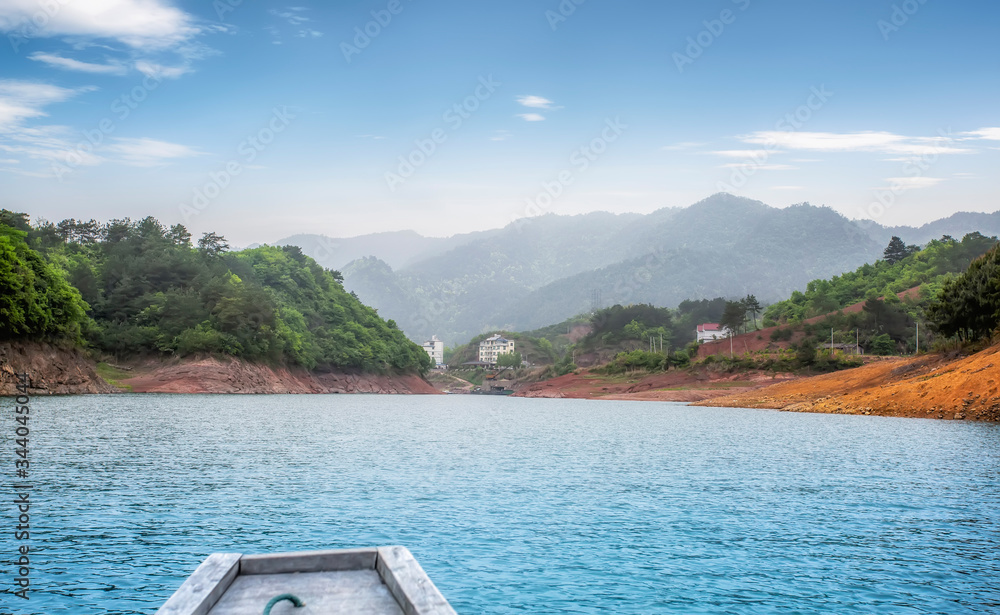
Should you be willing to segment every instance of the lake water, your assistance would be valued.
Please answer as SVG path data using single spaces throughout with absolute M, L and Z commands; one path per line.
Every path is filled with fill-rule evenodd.
M 32 412 L 33 562 L 31 601 L 0 594 L 4 606 L 19 614 L 151 614 L 211 552 L 256 553 L 400 544 L 408 547 L 459 613 L 989 613 L 1000 613 L 1000 426 L 986 424 L 688 407 L 671 403 L 517 399 L 467 396 L 196 396 L 116 395 L 34 399 Z M 12 586 L 13 504 L 2 505 L 2 534 L 3 590 Z M 3 401 L 4 460 L 13 456 L 11 399 Z M 13 462 L 3 462 L 3 484 L 13 482 Z

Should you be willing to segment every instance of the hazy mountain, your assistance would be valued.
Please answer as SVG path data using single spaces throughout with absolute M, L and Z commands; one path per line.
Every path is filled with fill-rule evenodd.
M 892 236 L 899 236 L 908 244 L 915 244 L 922 245 L 933 239 L 938 239 L 945 235 L 949 235 L 959 240 L 965 235 L 971 232 L 977 231 L 987 236 L 1000 236 L 1000 211 L 991 213 L 971 212 L 959 212 L 949 217 L 926 224 L 920 227 L 901 226 L 897 227 L 880 227 L 878 231 L 869 231 L 874 238 L 886 244 Z
M 617 304 L 646 303 L 672 307 L 685 299 L 744 296 L 753 293 L 764 303 L 784 299 L 813 279 L 830 277 L 881 257 L 883 247 L 850 221 L 830 209 L 803 205 L 776 210 L 757 202 L 721 195 L 679 211 L 648 233 L 644 255 L 570 277 L 539 288 L 491 315 L 490 321 L 515 329 L 540 327 L 591 308 L 595 290 L 599 293 L 601 307 Z
M 436 333 L 451 346 L 492 328 L 529 329 L 560 321 L 598 305 L 644 302 L 673 307 L 682 300 L 754 294 L 762 301 L 782 300 L 814 279 L 831 277 L 880 258 L 891 235 L 898 235 L 911 245 L 949 234 L 958 238 L 971 231 L 1000 235 L 1000 214 L 959 214 L 918 228 L 892 227 L 851 221 L 831 209 L 805 204 L 779 209 L 745 198 L 719 193 L 687 208 L 665 208 L 647 215 L 596 213 L 574 216 L 549 215 L 520 220 L 501 229 L 440 239 L 422 237 L 414 233 L 384 233 L 342 240 L 303 235 L 282 241 L 296 245 L 325 265 L 343 270 L 346 286 L 417 340 Z
M 376 256 L 394 268 L 401 268 L 423 259 L 444 253 L 453 248 L 481 237 L 488 237 L 499 232 L 498 229 L 443 238 L 425 237 L 413 231 L 384 232 L 348 238 L 333 238 L 322 235 L 310 234 L 299 234 L 274 242 L 277 246 L 292 245 L 300 247 L 305 254 L 313 258 L 322 265 L 328 268 L 339 270 L 354 260 L 370 256 Z

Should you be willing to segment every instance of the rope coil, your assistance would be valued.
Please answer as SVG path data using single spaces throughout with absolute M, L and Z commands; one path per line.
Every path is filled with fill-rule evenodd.
M 272 607 L 282 601 L 287 600 L 293 603 L 296 608 L 304 606 L 306 604 L 294 594 L 286 593 L 274 597 L 266 605 L 262 615 L 270 615 Z

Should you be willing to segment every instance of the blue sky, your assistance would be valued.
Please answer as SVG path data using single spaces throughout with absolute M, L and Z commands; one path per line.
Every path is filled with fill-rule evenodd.
M 995 211 L 1000 180 L 1000 4 L 984 1 L 900 0 L 715 0 L 700 2 L 577 0 L 478 2 L 404 0 L 310 3 L 138 0 L 0 0 L 0 206 L 51 219 L 155 216 L 167 223 L 185 223 L 195 234 L 215 229 L 237 245 L 276 240 L 299 231 L 345 236 L 403 228 L 438 236 L 504 225 L 527 214 L 650 211 L 667 206 L 686 206 L 721 190 L 782 206 L 806 201 L 886 224 L 920 224 L 961 211 Z

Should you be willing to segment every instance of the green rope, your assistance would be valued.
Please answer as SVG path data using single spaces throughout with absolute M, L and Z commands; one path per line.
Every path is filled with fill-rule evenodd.
M 270 615 L 273 606 L 282 601 L 287 600 L 293 603 L 296 608 L 304 606 L 306 604 L 294 594 L 286 593 L 273 597 L 267 604 L 262 615 Z

